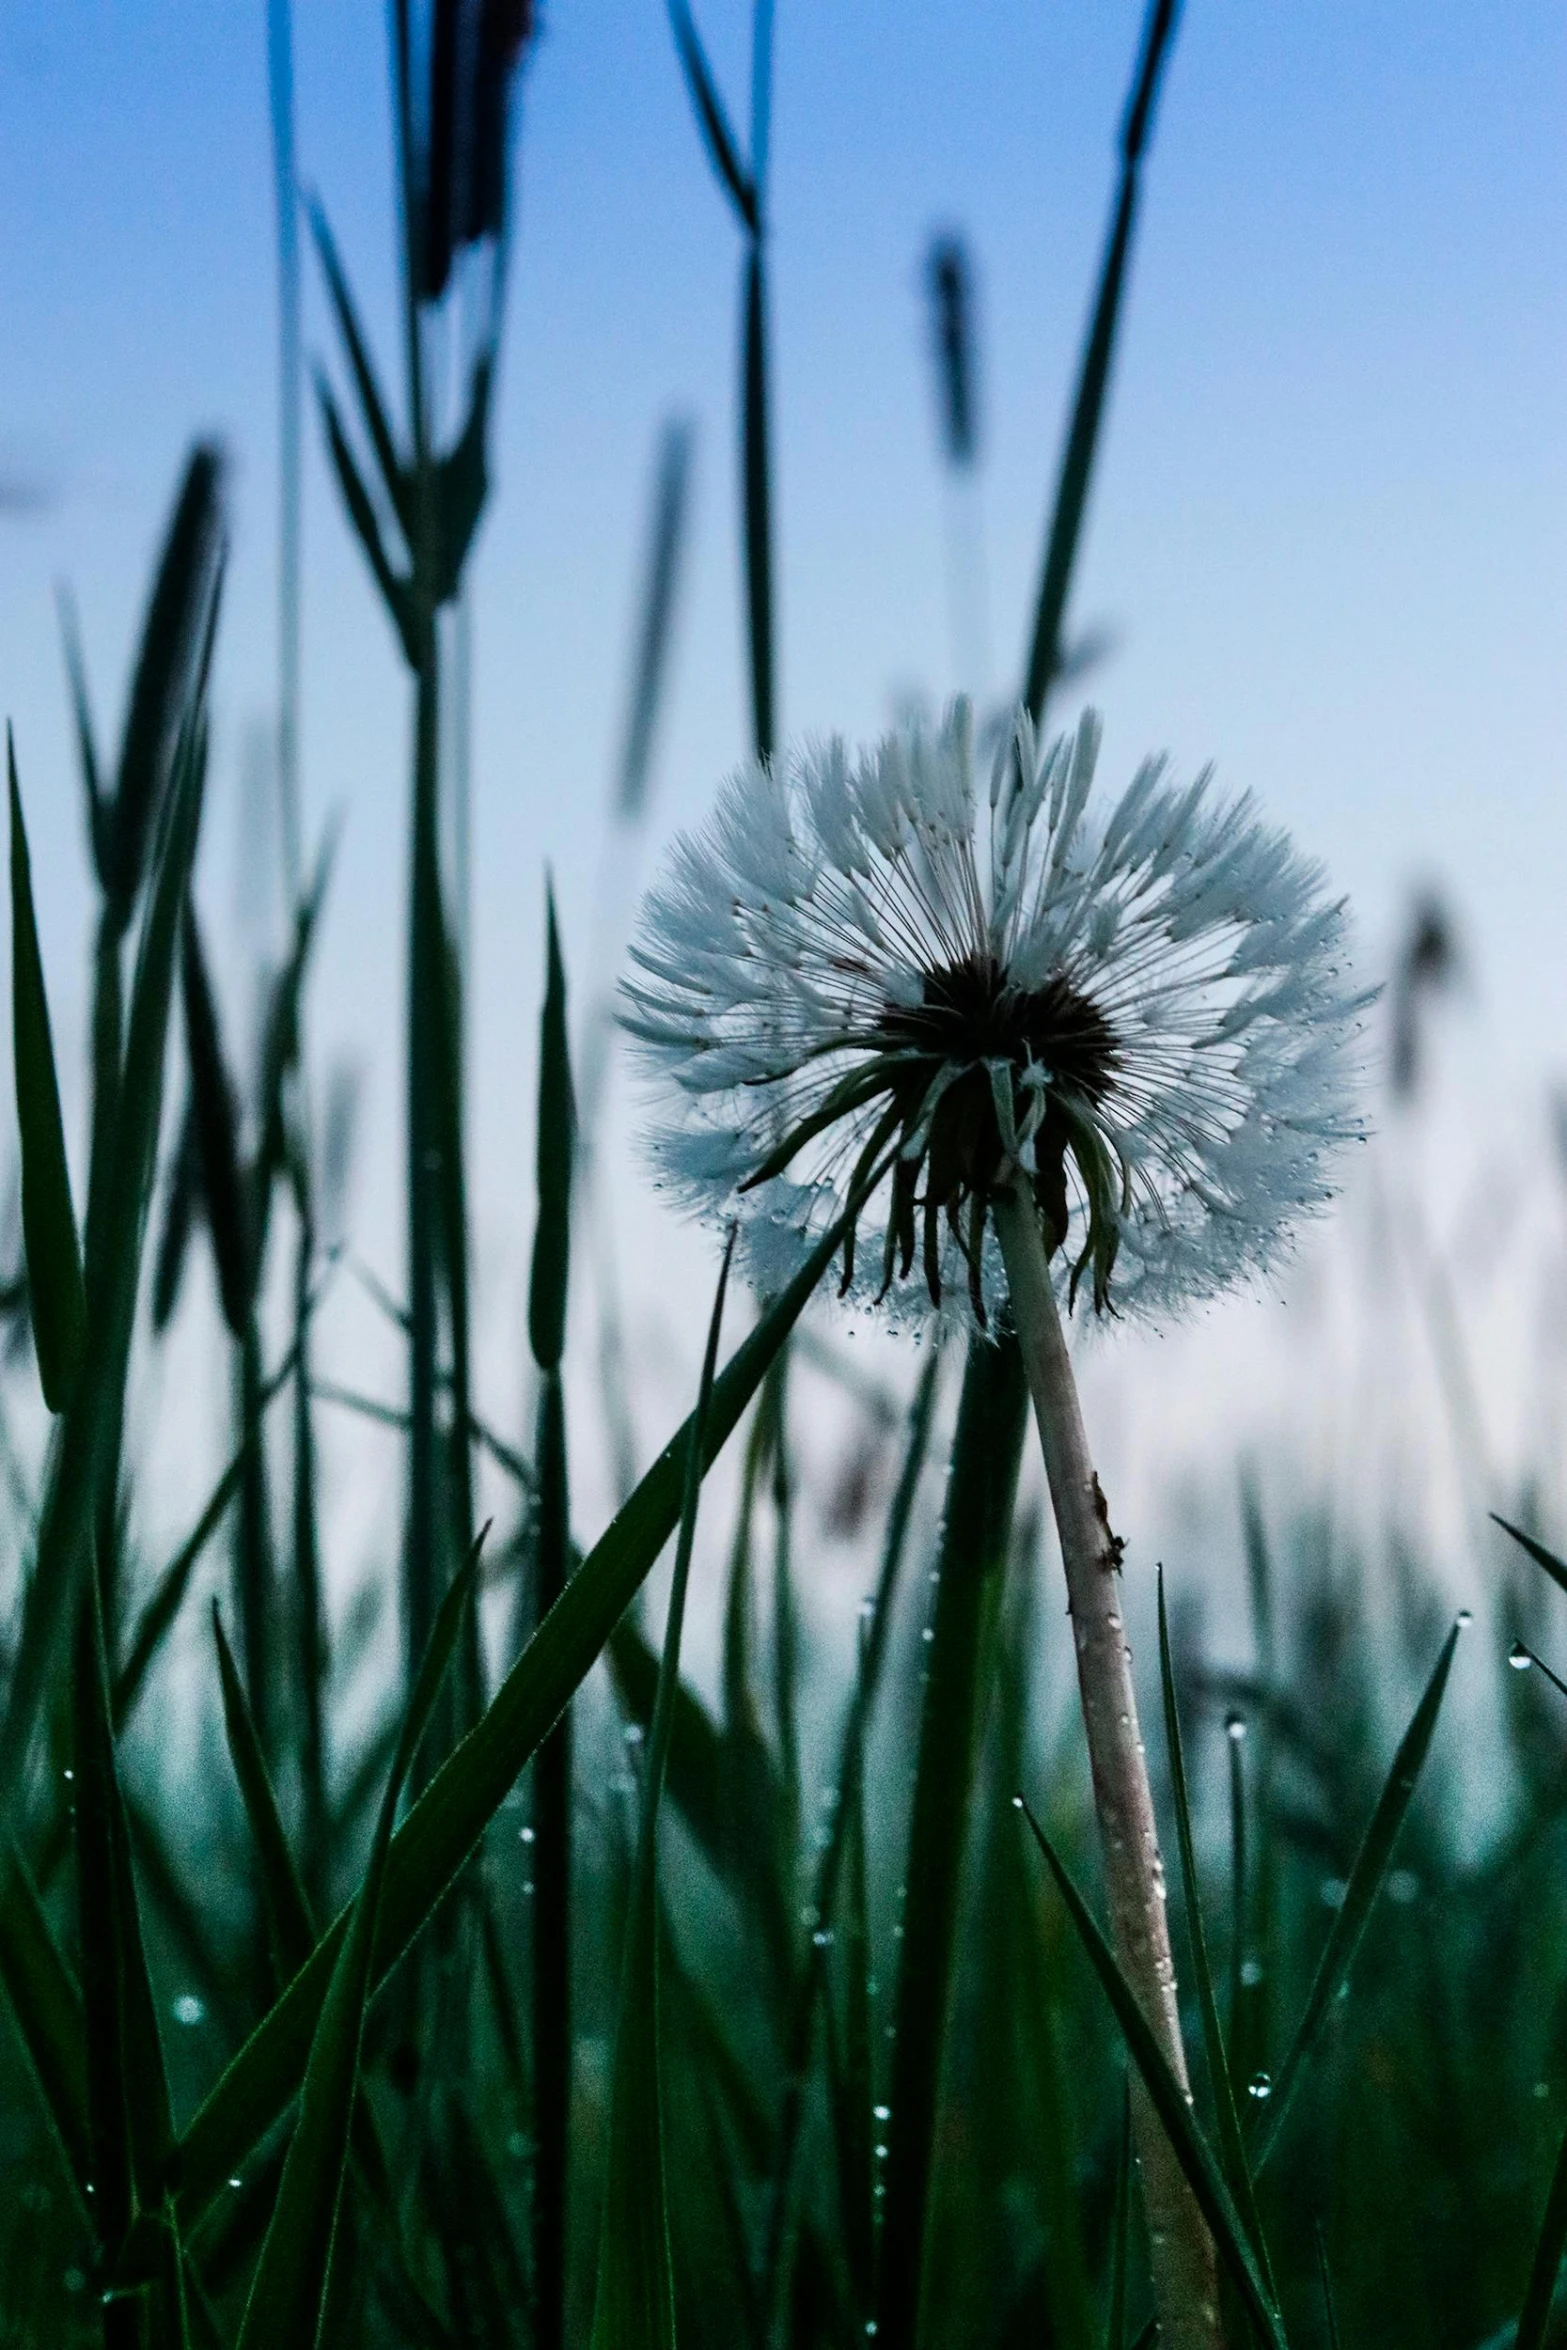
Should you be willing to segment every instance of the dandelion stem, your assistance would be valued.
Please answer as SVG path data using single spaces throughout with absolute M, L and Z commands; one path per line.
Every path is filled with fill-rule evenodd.
M 1117 1958 L 1179 2080 L 1187 2085 L 1160 1855 L 1122 1610 L 1118 1548 L 1089 1452 L 1076 1387 L 1032 1197 L 1025 1178 L 1017 1176 L 995 1199 L 996 1229 L 1004 1257 L 1012 1315 L 1035 1412 L 1066 1574 L 1082 1705 Z M 1161 2335 L 1169 2350 L 1219 2350 L 1215 2255 L 1204 2222 L 1152 2103 L 1139 2083 L 1134 2086 L 1134 2121 Z

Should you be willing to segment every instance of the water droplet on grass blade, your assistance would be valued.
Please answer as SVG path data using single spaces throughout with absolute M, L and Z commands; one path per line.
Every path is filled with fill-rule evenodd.
M 1263 2071 L 1257 2071 L 1248 2081 L 1247 2092 L 1250 2097 L 1259 2102 L 1265 2101 L 1271 2096 L 1273 2084 L 1270 2075 Z
M 206 2011 L 204 2002 L 195 1993 L 185 1992 L 175 1997 L 171 2004 L 171 2012 L 175 2021 L 183 2026 L 194 2027 L 204 2020 Z
M 1455 1621 L 1459 1628 L 1468 1628 L 1473 1623 L 1473 1613 L 1468 1607 L 1458 1609 Z
M 1516 1671 L 1525 1671 L 1530 1669 L 1534 1662 L 1533 1654 L 1521 1641 L 1515 1640 L 1508 1653 L 1508 1664 Z
M 1237 1745 L 1243 1742 L 1247 1734 L 1247 1721 L 1239 1712 L 1231 1712 L 1226 1716 L 1225 1727 L 1227 1737 Z

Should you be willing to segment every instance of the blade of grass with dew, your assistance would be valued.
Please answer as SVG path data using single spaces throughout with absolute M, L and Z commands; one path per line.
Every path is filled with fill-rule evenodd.
M 1217 2121 L 1219 2151 L 1224 2174 L 1270 2300 L 1277 2302 L 1277 2288 L 1258 2212 L 1215 1995 L 1204 1924 L 1170 1642 L 1163 1567 L 1156 1578 L 1161 1684 L 1173 1806 L 1175 1811 L 1183 1891 L 1204 2042 Z
M 987 1625 L 1008 1553 L 1028 1401 L 1016 1344 L 970 1343 L 949 1470 L 932 1620 L 927 1629 L 919 1738 L 901 1915 L 882 2232 L 879 2255 L 876 2323 L 885 2350 L 911 2350 L 917 2338 L 937 2112 L 977 1735 L 984 1708 L 979 1680 Z
M 774 1536 L 772 1589 L 773 1611 L 773 1709 L 778 1752 L 777 1775 L 780 1797 L 777 1868 L 781 1879 L 781 1906 L 787 1914 L 798 1881 L 802 1795 L 799 1722 L 799 1631 L 792 1558 L 793 1486 L 788 1427 L 788 1350 L 780 1356 L 763 1394 L 762 1408 L 770 1408 L 773 1423 L 770 1449 Z
M 1135 219 L 1141 165 L 1151 130 L 1159 83 L 1178 16 L 1177 0 L 1153 0 L 1121 136 L 1121 170 L 1108 243 L 1082 357 L 1039 588 L 1023 698 L 1037 724 L 1061 660 L 1061 633 L 1103 418 Z
M 277 2200 L 253 2277 L 238 2338 L 238 2350 L 295 2350 L 318 2341 L 325 2308 L 358 2080 L 365 2011 L 375 1981 L 374 1950 L 377 1916 L 397 1805 L 416 1750 L 425 1733 L 472 1594 L 478 1563 L 477 1549 L 446 1591 L 413 1691 L 380 1808 L 366 1873 L 337 1953 L 302 2083 L 299 2116 L 284 2165 Z
M 780 1997 L 791 1970 L 793 1898 L 785 1867 L 785 1794 L 763 1727 L 753 1655 L 754 1617 L 753 1549 L 757 1498 L 777 1429 L 775 1402 L 779 1355 L 763 1381 L 747 1443 L 724 1608 L 722 1681 L 723 1699 L 722 1761 L 718 1792 L 726 1830 L 723 1873 L 755 1927 L 768 1971 L 770 1996 Z
M 1254 2177 L 1260 2174 L 1277 2144 L 1295 2094 L 1329 2009 L 1347 1977 L 1390 1863 L 1395 1843 L 1413 1798 L 1435 1729 L 1463 1622 L 1460 1617 L 1447 1636 L 1426 1687 L 1401 1740 L 1355 1860 L 1317 1968 L 1297 2030 L 1254 2131 L 1249 2163 Z
M 855 1769 L 852 1788 L 839 1795 L 850 1807 L 843 1866 L 847 1875 L 842 1953 L 844 2005 L 841 2076 L 837 2084 L 837 2141 L 844 2246 L 861 2327 L 873 2319 L 876 2191 L 879 2134 L 873 2109 L 871 1950 L 863 1769 Z M 862 1642 L 858 1673 L 863 1679 L 867 1642 Z M 866 1710 L 862 1698 L 856 1710 L 862 1722 Z
M 1190 2107 L 1106 1939 L 1060 1857 L 1024 1798 L 1016 1797 L 1017 1803 L 1067 1904 L 1083 1944 L 1114 2011 L 1129 2050 L 1206 2220 L 1222 2263 L 1235 2282 L 1254 2325 L 1270 2350 L 1288 2350 L 1282 2324 L 1264 2285 L 1247 2237 L 1218 2165 L 1199 2130 Z
M 34 1346 L 44 1400 L 52 1413 L 63 1411 L 74 1392 L 84 1350 L 86 1306 L 75 1215 L 71 1196 L 46 991 L 32 897 L 29 858 L 11 730 L 7 726 L 12 926 L 13 1061 L 21 1156 L 22 1215 Z
M 112 1160 L 103 1205 L 103 1242 L 96 1281 L 89 1261 L 87 1341 L 80 1378 L 61 1427 L 0 1733 L 0 1787 L 14 1803 L 21 1794 L 34 1728 L 73 1614 L 107 1456 L 115 1453 L 158 1132 L 165 1044 L 180 912 L 188 880 L 199 813 L 200 770 L 194 758 L 193 728 L 188 724 L 179 772 L 173 789 L 137 960 L 124 1062 L 123 1114 L 116 1119 Z
M 532 2012 L 534 2164 L 530 2205 L 535 2322 L 539 2350 L 565 2350 L 572 2041 L 571 1901 L 572 1849 L 572 1735 L 569 1703 L 534 1757 L 532 1788 Z M 529 1342 L 541 1377 L 535 1450 L 538 1480 L 534 1556 L 535 1605 L 541 1618 L 554 1606 L 569 1579 L 571 1543 L 565 1400 L 561 1375 L 568 1299 L 575 1114 L 568 1045 L 566 982 L 552 889 L 546 898 L 546 983 L 541 1025 L 536 1164 L 537 1214 L 529 1296 Z
M 622 1965 L 609 2126 L 609 2148 L 591 2342 L 593 2350 L 675 2350 L 675 2310 L 666 2193 L 658 2012 L 658 1814 L 669 1744 L 685 1605 L 723 1308 L 734 1241 L 731 1233 L 715 1295 L 696 1405 L 687 1438 L 680 1525 L 652 1734 L 649 1745 Z
M 676 1433 L 579 1569 L 506 1678 L 480 1722 L 442 1767 L 399 1829 L 388 1857 L 377 1943 L 377 1977 L 385 1974 L 429 1918 L 543 1737 L 594 1663 L 677 1523 L 689 1421 Z M 182 2137 L 179 2193 L 182 2222 L 188 2229 L 298 2088 L 316 2018 L 345 1925 L 341 1915 L 303 1969 L 214 2087 Z M 703 1451 L 710 1466 L 759 1386 L 765 1371 L 843 1243 L 847 1212 L 827 1232 L 715 1381 Z
M 58 1945 L 22 1852 L 8 1836 L 0 1853 L 0 1976 L 45 2109 L 84 2213 L 89 2210 L 84 2191 L 91 2173 L 87 2082 L 83 2051 L 83 2010 L 80 1990 Z
M 810 1906 L 815 1927 L 831 1933 L 834 1921 L 850 1803 L 859 1800 L 869 1715 L 881 1674 L 919 1486 L 927 1461 L 941 1359 L 938 1344 L 932 1343 L 909 1409 L 903 1461 L 887 1517 L 881 1562 L 862 1661 L 841 1734 L 835 1784 L 838 1796 L 815 1875 Z M 783 2095 L 765 2235 L 764 2272 L 766 2305 L 773 2308 L 793 2188 L 795 2163 L 805 2112 L 806 2089 L 817 1998 L 826 1984 L 825 1945 L 814 1942 L 814 1931 L 798 1973 L 786 2044 Z

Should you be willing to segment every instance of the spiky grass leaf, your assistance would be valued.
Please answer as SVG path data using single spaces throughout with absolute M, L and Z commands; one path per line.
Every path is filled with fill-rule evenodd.
M 74 1393 L 84 1351 L 86 1308 L 76 1221 L 71 1196 L 46 991 L 32 899 L 29 858 L 11 730 L 7 727 L 12 925 L 13 1058 L 22 1169 L 22 1212 L 33 1338 L 43 1396 L 52 1413 L 63 1412 Z
M 197 1142 L 204 1204 L 224 1318 L 233 1337 L 242 1339 L 250 1314 L 255 1276 L 242 1184 L 235 1098 L 223 1050 L 218 1017 L 193 901 L 187 896 L 182 923 L 181 972 L 191 1106 Z
M 608 2162 L 591 2341 L 592 2350 L 675 2350 L 675 2308 L 666 2193 L 659 2022 L 658 1818 L 679 1680 L 680 1644 L 723 1309 L 734 1242 L 730 1234 L 712 1311 L 696 1405 L 688 1429 L 679 1533 L 642 1803 L 623 1955 L 610 2116 Z
M 742 436 L 744 488 L 744 541 L 754 740 L 757 758 L 768 761 L 775 750 L 775 675 L 773 613 L 773 575 L 765 280 L 761 246 L 758 240 L 747 257 L 744 294 Z
M 1158 1573 L 1157 1596 L 1161 1683 L 1173 1805 L 1175 1810 L 1183 1890 L 1204 2041 L 1218 2125 L 1219 2150 L 1224 2173 L 1270 2298 L 1277 2301 L 1277 2289 L 1260 2221 L 1215 1994 L 1203 1917 L 1170 1643 L 1163 1568 Z
M 426 1729 L 473 1591 L 478 1562 L 477 1550 L 446 1592 L 414 1687 L 379 1811 L 366 1874 L 340 1943 L 305 2067 L 299 2113 L 266 2237 L 253 2277 L 238 2340 L 239 2350 L 298 2350 L 321 2339 L 357 2087 L 365 2011 L 373 1986 L 377 1916 L 396 1811 L 406 1778 Z
M 199 817 L 201 780 L 193 709 L 188 718 L 138 953 L 103 1217 L 101 1254 L 89 1267 L 87 1341 L 75 1395 L 62 1423 L 0 1734 L 0 1790 L 13 1802 L 22 1791 L 23 1767 L 80 1589 L 82 1560 L 97 1506 L 105 1457 L 117 1439 L 160 1118 L 166 1038 L 180 915 L 188 882 Z M 198 675 L 198 695 L 203 688 L 216 612 L 213 606 Z
M 1065 1900 L 1083 1944 L 1116 2015 L 1131 2054 L 1211 2232 L 1220 2257 L 1229 2272 L 1263 2341 L 1274 2350 L 1288 2350 L 1281 2320 L 1264 2285 L 1244 2227 L 1215 2158 L 1197 2127 L 1191 2107 L 1104 1935 L 1061 1858 L 1025 1800 L 1017 1796 L 1016 1801 Z
M 547 937 L 546 989 L 541 1023 L 536 1170 L 538 1207 L 529 1293 L 529 1337 L 535 1361 L 545 1371 L 557 1369 L 563 1356 L 569 1269 L 571 1182 L 575 1140 L 575 1113 L 568 1047 L 566 984 L 552 887 L 546 897 Z
M 1333 2000 L 1346 1980 L 1388 1868 L 1434 1734 L 1462 1624 L 1461 1618 L 1447 1635 L 1428 1683 L 1400 1742 L 1347 1881 L 1344 1896 L 1323 1949 L 1299 2025 L 1256 2128 L 1250 2155 L 1252 2175 L 1259 2175 L 1278 2142 L 1291 2105 Z
M 316 1939 L 309 1903 L 287 1839 L 265 1757 L 242 1682 L 214 1598 L 212 1621 L 219 1668 L 225 1732 L 255 1850 L 278 1978 L 286 1983 L 310 1955 Z
M 668 0 L 671 25 L 697 119 L 715 171 L 733 203 L 742 225 L 754 236 L 758 230 L 759 216 L 757 192 L 740 159 L 740 154 L 686 0 Z
M 1062 628 L 1102 423 L 1134 224 L 1140 167 L 1149 134 L 1158 85 L 1178 16 L 1177 0 L 1153 0 L 1123 128 L 1121 169 L 1107 248 L 1083 353 L 1044 558 L 1025 680 L 1024 701 L 1037 724 L 1060 666 Z
M 1491 1512 L 1492 1518 L 1563 1591 L 1567 1591 L 1567 1563 L 1535 1538 L 1497 1513 Z
M 372 500 L 362 480 L 343 428 L 333 396 L 325 378 L 317 373 L 316 389 L 331 460 L 348 516 L 379 589 L 409 665 L 419 667 L 420 635 L 409 581 L 396 572 L 386 550 Z
M 1129 2083 L 1123 2095 L 1117 2160 L 1112 2228 L 1112 2262 L 1105 2338 L 1106 2350 L 1125 2350 L 1126 2302 L 1131 2199 L 1132 2151 Z
M 307 205 L 311 227 L 359 403 L 361 415 L 375 455 L 383 489 L 405 537 L 411 543 L 413 528 L 413 485 L 400 458 L 385 404 L 324 210 L 313 196 Z
M 83 2010 L 80 1990 L 57 1943 L 23 1854 L 8 1836 L 0 1848 L 0 1974 L 43 2102 L 84 2210 L 90 2163 L 87 2086 L 83 2049 Z
M 429 1918 L 531 1756 L 595 1661 L 677 1523 L 690 1424 L 685 1422 L 567 1584 L 560 1600 L 531 1639 L 485 1713 L 431 1782 L 394 1838 L 387 1863 L 376 1949 L 377 1979 L 389 1969 Z M 181 2220 L 189 2228 L 296 2090 L 346 1923 L 341 1915 L 195 2114 L 181 2144 Z M 768 1366 L 842 1244 L 847 1215 L 836 1220 L 715 1381 L 704 1441 L 704 1461 L 710 1466 L 759 1386 Z
M 148 843 L 154 836 L 172 780 L 190 710 L 200 699 L 196 684 L 206 665 L 211 613 L 223 556 L 223 459 L 215 446 L 198 445 L 191 453 L 166 536 L 143 627 L 122 740 L 110 817 L 111 854 L 105 888 L 120 933 L 127 927 L 142 883 Z
M 672 418 L 662 427 L 657 482 L 636 640 L 637 655 L 615 801 L 615 817 L 624 826 L 639 822 L 645 810 L 656 721 L 663 696 L 686 533 L 695 428 L 686 419 Z

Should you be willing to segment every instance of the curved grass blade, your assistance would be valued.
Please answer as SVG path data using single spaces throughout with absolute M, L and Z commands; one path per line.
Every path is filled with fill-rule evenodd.
M 31 891 L 30 866 L 11 729 L 7 727 L 12 924 L 13 1055 L 21 1156 L 22 1214 L 34 1345 L 44 1399 L 52 1413 L 63 1411 L 74 1393 L 85 1344 L 86 1305 L 76 1221 L 71 1196 L 46 992 Z
M 742 450 L 744 489 L 744 539 L 754 738 L 757 758 L 770 760 L 775 747 L 775 681 L 765 285 L 761 242 L 756 239 L 747 258 L 744 300 Z
M 87 2085 L 83 2053 L 83 2011 L 80 1991 L 59 1948 L 22 1853 L 8 1836 L 0 1853 L 0 1972 L 25 2049 L 76 2191 L 86 2211 L 85 2189 L 90 2173 Z
M 238 2350 L 293 2350 L 320 2341 L 357 2088 L 365 2011 L 373 1986 L 377 1914 L 398 1800 L 429 1719 L 473 1592 L 478 1562 L 478 1548 L 445 1594 L 413 1692 L 378 1816 L 367 1872 L 338 1950 L 305 2070 L 299 2116 L 284 2166 L 274 2211 L 253 2277 L 238 2340 Z
M 715 1295 L 696 1406 L 689 1425 L 680 1524 L 626 1927 L 616 2039 L 608 2156 L 591 2350 L 675 2350 L 675 2309 L 666 2194 L 660 2073 L 659 1990 L 658 1814 L 671 1740 L 684 1613 L 722 1317 L 734 1240 L 732 1231 Z
M 331 460 L 348 515 L 411 667 L 419 667 L 420 636 L 410 582 L 395 571 L 385 547 L 375 509 L 359 473 L 326 378 L 317 373 L 316 388 Z
M 110 852 L 107 831 L 107 803 L 97 749 L 79 623 L 74 598 L 68 586 L 62 583 L 56 591 L 63 649 L 80 767 L 87 806 L 89 838 L 95 875 L 101 891 L 107 890 Z
M 1391 1859 L 1392 1853 L 1430 1746 L 1462 1625 L 1461 1618 L 1448 1633 L 1424 1692 L 1402 1738 L 1348 1878 L 1343 1903 L 1336 1914 L 1293 2041 L 1276 2077 L 1251 2149 L 1251 2174 L 1258 2176 L 1277 2143 L 1305 2067 L 1332 2002 L 1348 1974 Z
M 111 850 L 106 890 L 120 933 L 127 927 L 142 881 L 148 844 L 161 817 L 166 788 L 171 788 L 190 712 L 202 699 L 197 685 L 204 671 L 223 545 L 223 458 L 216 447 L 200 443 L 191 453 L 167 533 L 145 619 L 122 740 L 109 826 Z
M 1220 2258 L 1229 2272 L 1263 2341 L 1273 2350 L 1288 2350 L 1281 2320 L 1264 2285 L 1242 2223 L 1218 2165 L 1197 2126 L 1189 2104 L 1096 1920 L 1026 1800 L 1014 1797 L 1067 1904 L 1086 1951 L 1115 2012 L 1130 2051 L 1210 2229 Z
M 388 1858 L 376 1947 L 377 1977 L 388 1971 L 429 1918 L 531 1756 L 595 1661 L 677 1523 L 690 1421 L 677 1432 L 572 1578 L 476 1724 L 431 1782 L 395 1836 Z M 193 2117 L 180 2147 L 180 2210 L 187 2231 L 296 2091 L 346 1920 L 340 1917 Z M 802 1267 L 715 1381 L 704 1441 L 704 1460 L 710 1466 L 758 1388 L 767 1369 L 842 1244 L 850 1209 L 826 1231 Z
M 687 85 L 709 155 L 718 176 L 732 200 L 742 225 L 754 236 L 758 226 L 757 192 L 740 160 L 739 152 L 686 0 L 669 0 L 670 20 Z
M 187 725 L 138 954 L 104 1210 L 102 1251 L 89 1287 L 86 1351 L 72 1404 L 62 1423 L 0 1736 L 0 1791 L 12 1802 L 22 1793 L 24 1767 L 41 1706 L 73 1615 L 106 1457 L 116 1442 L 156 1153 L 168 1019 L 179 925 L 196 840 L 202 778 L 193 713 Z M 202 690 L 217 611 L 213 605 L 199 677 Z
M 1257 2208 L 1212 1977 L 1203 1918 L 1170 1644 L 1163 1567 L 1158 1572 L 1157 1595 L 1161 1682 L 1167 1744 L 1185 1903 L 1204 2042 L 1218 2123 L 1219 2150 L 1225 2176 L 1270 2298 L 1277 2301 L 1277 2290 Z
M 1120 177 L 1107 248 L 1082 360 L 1044 560 L 1026 674 L 1024 702 L 1037 724 L 1061 664 L 1061 633 L 1102 421 L 1135 218 L 1141 164 L 1147 143 L 1159 81 L 1178 16 L 1177 0 L 1153 0 L 1122 133 Z
M 683 561 L 695 427 L 685 418 L 666 421 L 661 434 L 655 503 L 644 581 L 634 676 L 614 804 L 615 819 L 624 826 L 639 822 L 645 810 L 655 728 L 668 664 L 677 591 Z

